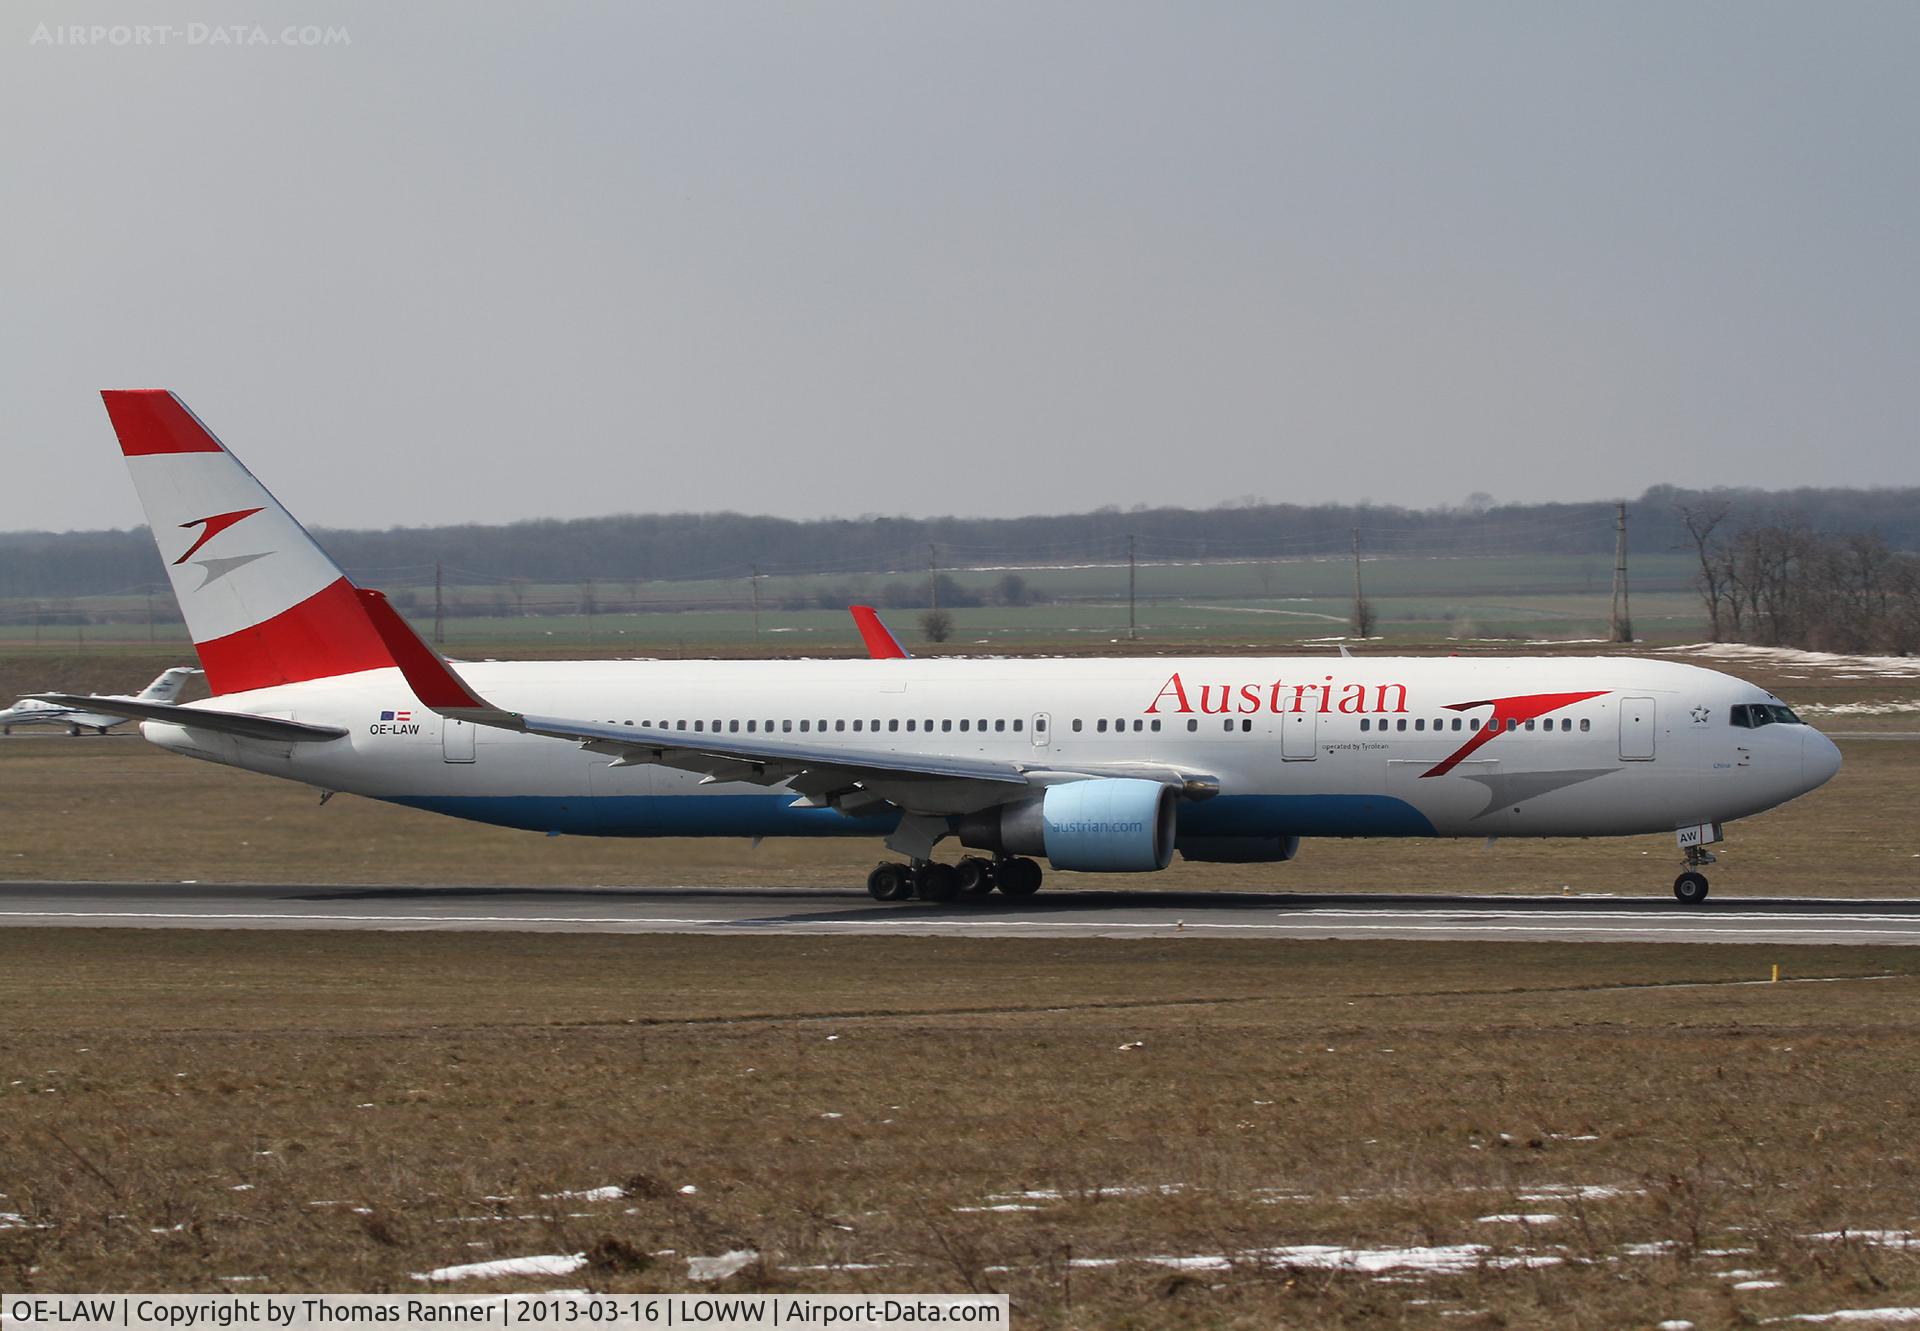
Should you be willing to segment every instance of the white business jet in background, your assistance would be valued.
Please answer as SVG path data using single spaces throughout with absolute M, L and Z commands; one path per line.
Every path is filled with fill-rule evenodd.
M 70 735 L 80 735 L 83 729 L 93 729 L 102 734 L 130 719 L 127 715 L 86 709 L 98 699 L 169 703 L 176 701 L 187 679 L 202 672 L 192 667 L 176 667 L 165 671 L 137 695 L 61 695 L 75 698 L 72 705 L 45 701 L 40 697 L 23 698 L 14 706 L 0 711 L 0 733 L 11 734 L 13 727 L 25 725 L 64 726 Z

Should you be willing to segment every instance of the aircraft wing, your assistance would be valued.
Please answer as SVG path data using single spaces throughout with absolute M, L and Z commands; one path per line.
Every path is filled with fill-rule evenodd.
M 617 764 L 653 763 L 702 773 L 706 782 L 787 783 L 810 803 L 857 816 L 894 806 L 912 817 L 942 818 L 1006 803 L 1046 785 L 1101 776 L 1142 776 L 1175 786 L 1191 797 L 1203 798 L 1219 789 L 1210 777 L 1146 763 L 1066 768 L 948 755 L 891 753 L 819 742 L 795 742 L 775 737 L 659 730 L 616 723 L 525 714 L 498 708 L 476 694 L 377 591 L 360 589 L 364 606 L 415 695 L 429 708 L 446 717 L 507 730 L 573 741 L 590 750 L 612 756 Z
M 46 693 L 32 697 L 77 711 L 133 720 L 154 720 L 249 738 L 281 742 L 307 742 L 333 740 L 347 735 L 346 729 L 298 722 L 280 718 L 105 696 Z

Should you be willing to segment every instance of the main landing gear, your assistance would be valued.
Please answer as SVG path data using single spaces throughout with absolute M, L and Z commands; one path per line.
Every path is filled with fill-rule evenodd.
M 1039 864 L 1026 858 L 989 859 L 968 855 L 954 866 L 932 861 L 915 861 L 911 864 L 883 861 L 868 876 L 867 889 L 874 900 L 899 901 L 913 899 L 944 904 L 958 899 L 981 900 L 997 889 L 1008 897 L 1027 897 L 1039 890 L 1043 875 Z
M 1703 847 L 1696 845 L 1685 847 L 1687 869 L 1678 876 L 1674 883 L 1674 894 L 1681 903 L 1690 905 L 1702 903 L 1709 894 L 1709 883 L 1707 878 L 1699 869 L 1716 862 L 1716 856 Z

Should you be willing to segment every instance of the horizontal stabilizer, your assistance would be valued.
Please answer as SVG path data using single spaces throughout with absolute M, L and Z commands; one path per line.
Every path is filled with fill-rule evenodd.
M 280 742 L 317 742 L 338 739 L 349 733 L 342 728 L 301 723 L 280 718 L 216 711 L 197 707 L 86 695 L 48 693 L 33 695 L 39 700 L 110 716 L 163 722 L 247 738 Z

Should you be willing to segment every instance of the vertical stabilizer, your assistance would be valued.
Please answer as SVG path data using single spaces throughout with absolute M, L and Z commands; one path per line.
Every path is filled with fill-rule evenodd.
M 388 666 L 394 662 L 361 608 L 348 579 L 299 524 L 173 393 L 156 390 L 106 390 L 102 395 L 213 694 L 225 694 Z

